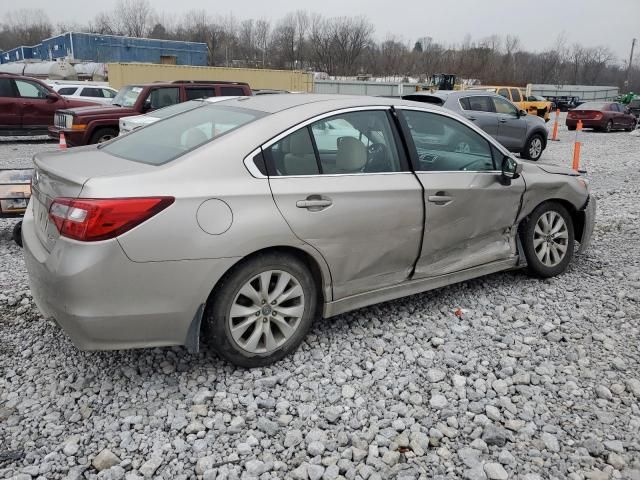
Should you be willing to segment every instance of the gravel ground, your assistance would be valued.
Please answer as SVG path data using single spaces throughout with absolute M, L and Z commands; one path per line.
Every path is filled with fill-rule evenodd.
M 53 322 L 41 319 L 31 300 L 21 252 L 10 240 L 12 221 L 0 220 L 0 478 L 203 479 L 432 479 L 640 479 L 640 240 L 636 231 L 640 215 L 640 138 L 624 133 L 583 133 L 583 156 L 599 207 L 592 248 L 559 277 L 543 281 L 529 278 L 522 272 L 503 273 L 353 312 L 317 324 L 298 352 L 273 367 L 249 371 L 233 368 L 205 350 L 194 356 L 179 348 L 116 352 L 80 353 Z M 0 166 L 28 166 L 33 152 L 56 148 L 56 144 L 0 140 Z M 561 127 L 561 141 L 550 145 L 542 161 L 569 164 L 574 136 Z M 460 319 L 453 313 L 458 307 L 465 311 Z

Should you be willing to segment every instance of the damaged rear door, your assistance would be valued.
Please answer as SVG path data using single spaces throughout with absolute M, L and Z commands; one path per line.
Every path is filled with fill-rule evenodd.
M 387 107 L 348 109 L 319 117 L 285 133 L 263 148 L 273 197 L 280 211 L 297 237 L 311 245 L 321 253 L 330 267 L 333 287 L 334 300 L 402 282 L 408 278 L 419 253 L 423 227 L 423 205 L 421 185 L 409 169 Z

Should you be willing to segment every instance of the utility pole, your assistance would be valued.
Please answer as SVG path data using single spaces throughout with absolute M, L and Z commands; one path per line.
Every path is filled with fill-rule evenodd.
M 625 86 L 628 88 L 629 87 L 630 77 L 631 70 L 634 52 L 635 45 L 638 39 L 634 38 L 633 37 L 630 56 L 626 74 Z

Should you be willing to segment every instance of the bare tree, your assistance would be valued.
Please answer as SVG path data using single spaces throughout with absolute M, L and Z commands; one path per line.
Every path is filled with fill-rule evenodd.
M 149 0 L 118 0 L 115 11 L 114 18 L 118 31 L 125 35 L 133 37 L 143 37 L 147 36 L 152 28 L 155 14 L 153 9 Z
M 43 39 L 52 35 L 53 28 L 45 12 L 41 9 L 19 9 L 7 13 L 4 18 L 3 23 L 3 28 L 6 39 L 3 43 L 6 43 L 5 48 L 11 48 L 22 45 L 33 45 L 38 43 Z

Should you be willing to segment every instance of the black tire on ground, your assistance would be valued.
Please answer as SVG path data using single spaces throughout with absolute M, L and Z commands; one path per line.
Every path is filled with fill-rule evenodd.
M 20 221 L 13 227 L 12 234 L 12 238 L 15 243 L 20 247 L 22 248 L 23 246 L 21 231 L 22 225 L 22 221 Z
M 570 214 L 562 204 L 553 201 L 549 201 L 541 204 L 533 211 L 520 227 L 519 231 L 522 245 L 528 266 L 528 271 L 531 275 L 544 278 L 552 277 L 563 273 L 567 268 L 573 256 L 575 239 L 574 228 Z M 551 216 L 554 213 L 560 216 L 566 226 L 566 239 L 557 239 L 561 242 L 565 242 L 566 249 L 564 255 L 558 263 L 553 265 L 547 265 L 539 258 L 536 249 L 537 236 L 536 228 L 542 216 L 549 213 Z M 544 249 L 544 244 L 539 246 Z
M 613 127 L 613 121 L 611 120 L 609 120 L 603 130 L 604 132 L 608 133 L 612 131 Z
M 574 131 L 576 130 L 576 126 L 568 126 L 568 130 L 570 131 Z
M 521 153 L 521 157 L 527 159 L 537 161 L 540 157 L 544 151 L 545 145 L 544 139 L 541 134 L 535 133 L 529 137 L 526 142 L 523 150 Z M 538 145 L 538 147 L 534 149 L 534 145 Z
M 239 264 L 226 274 L 208 300 L 203 319 L 203 336 L 221 357 L 236 365 L 247 368 L 262 367 L 273 363 L 295 351 L 306 335 L 311 326 L 317 311 L 318 296 L 316 283 L 308 267 L 298 257 L 278 252 L 261 254 Z M 230 323 L 234 321 L 230 319 L 231 309 L 241 289 L 258 274 L 275 270 L 288 273 L 298 282 L 304 295 L 304 311 L 294 331 L 286 341 L 274 350 L 264 353 L 252 353 L 242 348 L 232 336 Z M 258 313 L 258 319 L 265 320 L 261 318 L 264 313 Z M 247 316 L 246 321 L 251 317 Z
M 116 137 L 118 134 L 118 129 L 109 127 L 105 127 L 103 128 L 98 128 L 91 136 L 90 143 L 93 144 L 102 143 Z

